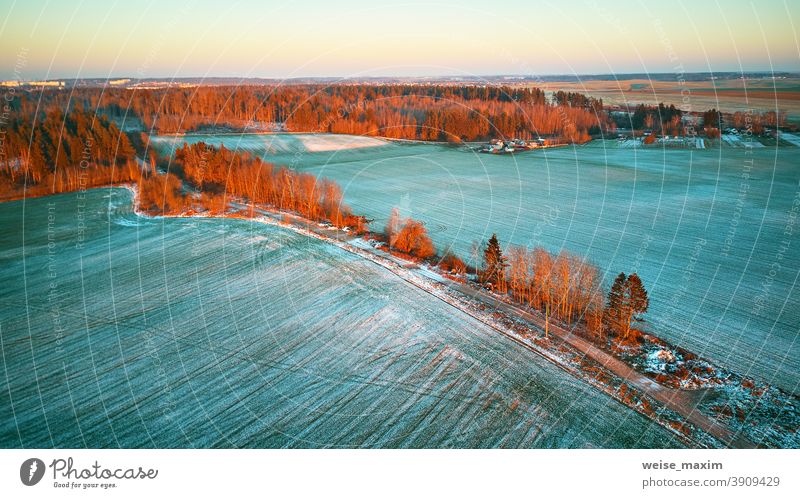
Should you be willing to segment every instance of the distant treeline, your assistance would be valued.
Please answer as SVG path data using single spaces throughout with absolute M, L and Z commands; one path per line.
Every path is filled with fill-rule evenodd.
M 623 115 L 617 114 L 614 119 L 616 125 L 620 128 L 630 128 L 634 130 L 645 131 L 651 131 L 663 135 L 684 135 L 685 127 L 682 121 L 683 112 L 679 109 L 672 105 L 667 106 L 662 103 L 656 106 L 651 106 L 640 104 L 628 115 Z
M 788 125 L 787 114 L 785 111 L 769 111 L 761 113 L 755 112 L 747 112 L 737 111 L 731 115 L 731 119 L 729 121 L 729 125 L 736 129 L 749 130 L 753 133 L 758 135 L 763 133 L 766 128 L 770 128 L 775 129 L 779 127 L 783 128 Z
M 559 105 L 567 105 L 571 107 L 575 107 L 591 109 L 598 113 L 602 112 L 603 108 L 603 100 L 588 96 L 580 93 L 574 92 L 556 91 L 553 95 L 554 102 Z
M 77 103 L 115 117 L 129 116 L 141 119 L 147 129 L 162 133 L 184 132 L 217 127 L 260 128 L 270 124 L 283 124 L 288 131 L 342 133 L 422 140 L 483 140 L 494 137 L 519 138 L 555 137 L 566 142 L 584 142 L 593 134 L 613 125 L 602 108 L 602 101 L 574 93 L 559 95 L 550 102 L 541 89 L 502 86 L 396 85 L 209 86 L 158 89 L 78 88 L 71 92 L 47 90 L 24 96 L 16 107 L 22 114 L 32 114 L 41 103 L 55 103 L 64 109 L 69 105 Z
M 656 106 L 640 104 L 634 108 L 630 114 L 614 113 L 613 120 L 616 126 L 620 128 L 631 128 L 638 131 L 650 131 L 662 135 L 682 135 L 686 133 L 698 133 L 702 130 L 707 137 L 718 138 L 722 129 L 729 127 L 744 130 L 750 130 L 753 134 L 760 135 L 768 128 L 786 127 L 788 125 L 786 112 L 782 111 L 748 112 L 737 112 L 730 114 L 725 114 L 713 108 L 699 113 L 700 121 L 697 129 L 689 129 L 695 125 L 693 120 L 686 124 L 682 119 L 685 113 L 673 105 L 666 105 L 661 103 Z

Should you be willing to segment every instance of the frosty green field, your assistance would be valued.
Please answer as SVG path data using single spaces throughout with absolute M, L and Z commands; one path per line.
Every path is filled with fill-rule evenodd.
M 4 381 L 0 394 L 0 447 L 670 447 L 680 445 L 667 431 L 442 301 L 435 299 L 374 264 L 324 242 L 261 223 L 231 219 L 145 218 L 132 213 L 130 192 L 122 189 L 106 189 L 0 204 L 0 303 L 0 357 Z
M 398 206 L 404 215 L 423 220 L 440 250 L 451 249 L 463 257 L 473 256 L 473 243 L 485 241 L 495 231 L 503 244 L 541 245 L 554 252 L 567 248 L 600 266 L 608 285 L 617 272 L 638 272 L 650 292 L 651 304 L 645 328 L 743 375 L 753 376 L 795 393 L 800 381 L 800 347 L 797 340 L 800 321 L 800 292 L 797 288 L 800 260 L 796 222 L 800 199 L 800 149 L 793 147 L 747 149 L 726 147 L 697 150 L 675 149 L 620 149 L 614 141 L 596 141 L 584 146 L 534 151 L 512 156 L 480 155 L 466 148 L 435 145 L 387 143 L 383 146 L 312 153 L 293 135 L 197 135 L 156 141 L 163 150 L 183 141 L 204 141 L 261 156 L 266 160 L 337 180 L 345 191 L 345 199 L 357 213 L 376 219 L 372 227 L 381 229 L 392 207 Z

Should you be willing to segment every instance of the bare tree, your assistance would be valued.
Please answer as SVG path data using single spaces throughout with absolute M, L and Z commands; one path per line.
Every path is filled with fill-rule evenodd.
M 392 210 L 384 231 L 387 241 L 390 247 L 394 246 L 396 237 L 401 228 L 402 222 L 399 211 L 399 209 L 395 207 Z
M 507 291 L 506 268 L 508 266 L 495 233 L 489 240 L 484 251 L 484 265 L 481 277 L 482 281 L 491 285 L 493 290 L 500 293 L 504 293 Z
M 553 259 L 549 252 L 540 247 L 534 248 L 534 279 L 535 307 L 545 312 L 545 336 L 549 336 L 549 322 L 553 297 L 553 285 L 552 281 L 553 267 Z
M 529 269 L 528 265 L 529 261 L 527 248 L 519 246 L 511 246 L 508 251 L 509 279 L 509 285 L 512 296 L 517 302 L 526 302 L 529 286 Z

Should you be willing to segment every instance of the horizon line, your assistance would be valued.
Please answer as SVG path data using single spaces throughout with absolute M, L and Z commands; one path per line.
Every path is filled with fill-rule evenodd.
M 343 76 L 322 75 L 308 76 L 239 76 L 235 75 L 215 76 L 149 76 L 145 77 L 126 75 L 64 77 L 52 77 L 21 79 L 17 78 L 8 78 L 1 80 L 5 82 L 14 81 L 25 83 L 35 81 L 71 81 L 94 80 L 114 80 L 125 79 L 138 81 L 157 80 L 161 81 L 194 80 L 213 80 L 217 79 L 236 80 L 262 80 L 283 81 L 317 79 L 322 80 L 388 79 L 441 79 L 445 80 L 464 79 L 513 78 L 529 80 L 560 77 L 572 78 L 591 77 L 605 77 L 618 79 L 625 76 L 699 75 L 711 77 L 718 75 L 777 75 L 784 76 L 788 75 L 800 77 L 800 70 L 783 70 L 765 69 L 758 70 L 734 71 L 730 70 L 720 71 L 687 71 L 683 72 L 667 71 L 624 72 L 614 73 L 544 73 L 540 74 L 494 73 L 467 75 L 443 75 L 439 74 L 421 75 L 385 75 Z

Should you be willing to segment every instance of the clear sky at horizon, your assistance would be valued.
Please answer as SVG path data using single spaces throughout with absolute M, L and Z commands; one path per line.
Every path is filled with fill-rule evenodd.
M 695 71 L 800 71 L 800 49 L 796 30 L 800 28 L 800 2 L 790 1 L 616 2 L 563 0 L 548 2 L 465 2 L 269 1 L 233 0 L 226 2 L 202 0 L 155 1 L 88 0 L 69 2 L 38 0 L 0 0 L 0 79 L 24 79 L 91 77 L 251 77 L 472 75 L 519 74 L 523 75 Z

